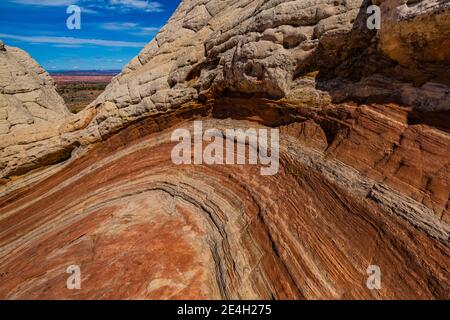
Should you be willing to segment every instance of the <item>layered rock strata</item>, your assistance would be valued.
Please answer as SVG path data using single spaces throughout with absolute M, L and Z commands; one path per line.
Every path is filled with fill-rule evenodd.
M 192 129 L 192 122 L 182 118 L 203 119 L 204 128 L 257 128 L 261 126 L 240 116 L 241 120 L 207 120 L 214 114 L 218 119 L 225 116 L 220 108 L 207 111 L 190 106 L 177 116 L 148 119 L 132 125 L 78 158 L 59 167 L 52 167 L 46 178 L 33 182 L 0 198 L 0 227 L 2 284 L 0 294 L 4 298 L 150 298 L 154 299 L 189 298 L 267 299 L 416 298 L 449 298 L 449 204 L 448 200 L 450 137 L 426 126 L 407 126 L 406 110 L 392 106 L 347 106 L 323 108 L 316 119 L 281 126 L 280 148 L 281 168 L 276 176 L 262 177 L 257 166 L 187 165 L 175 166 L 171 159 L 172 143 L 170 137 L 175 128 Z M 83 277 L 82 290 L 69 290 L 64 287 L 67 265 L 80 265 Z M 368 265 L 378 265 L 383 273 L 383 290 L 369 290 L 366 286 Z M 333 132 L 326 124 L 338 123 L 337 114 L 354 124 L 344 133 L 336 132 L 333 141 L 329 137 Z M 426 165 L 416 156 L 417 152 L 427 159 Z M 391 132 L 381 140 L 379 132 Z M 267 123 L 274 120 L 269 116 L 261 120 Z M 386 110 L 393 113 L 388 117 L 381 112 Z
M 190 101 L 204 102 L 208 97 L 220 98 L 225 96 L 262 97 L 273 99 L 286 99 L 295 103 L 318 106 L 349 101 L 372 103 L 396 103 L 412 107 L 419 112 L 447 112 L 450 104 L 449 91 L 450 26 L 449 22 L 450 2 L 429 0 L 409 2 L 405 0 L 374 1 L 381 9 L 381 30 L 367 29 L 368 7 L 373 3 L 360 0 L 338 1 L 327 0 L 267 1 L 201 1 L 183 1 L 169 22 L 141 53 L 128 64 L 123 71 L 94 103 L 78 115 L 66 117 L 64 125 L 59 126 L 60 137 L 45 142 L 52 146 L 51 151 L 61 158 L 67 158 L 75 147 L 87 145 L 103 140 L 137 120 L 156 114 L 171 113 Z M 31 169 L 54 160 L 55 156 L 48 157 L 49 152 L 22 152 L 19 165 L 14 160 L 4 161 L 1 174 L 4 182 Z
M 375 1 L 381 7 L 381 30 L 369 30 L 366 26 L 368 1 L 305 1 L 185 0 L 154 40 L 115 78 L 98 100 L 77 115 L 63 116 L 50 127 L 58 130 L 56 147 L 65 152 L 44 168 L 39 159 L 48 159 L 48 153 L 22 155 L 19 167 L 5 157 L 2 173 L 4 184 L 0 191 L 0 298 L 128 298 L 321 299 L 334 298 L 393 299 L 397 298 L 446 299 L 450 298 L 450 182 L 449 45 L 449 1 Z M 171 134 L 177 128 L 192 129 L 194 120 L 203 120 L 204 128 L 280 128 L 280 170 L 276 176 L 261 176 L 258 165 L 173 165 Z M 79 265 L 82 272 L 82 290 L 69 290 L 65 287 L 68 265 Z M 366 285 L 368 266 L 377 264 L 383 273 L 381 290 L 369 290 Z

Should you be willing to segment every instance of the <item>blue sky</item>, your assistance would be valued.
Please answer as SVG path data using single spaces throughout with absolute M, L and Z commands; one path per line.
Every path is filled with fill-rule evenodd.
M 6 45 L 14 46 L 24 49 L 49 71 L 62 70 L 90 70 L 94 69 L 103 70 L 120 69 L 132 59 L 151 40 L 170 17 L 179 4 L 181 0 L 165 0 L 161 1 L 141 0 L 0 0 L 0 39 L 4 41 Z M 70 15 L 66 13 L 68 6 L 73 4 L 78 5 L 81 9 L 81 30 L 68 30 L 66 22 Z

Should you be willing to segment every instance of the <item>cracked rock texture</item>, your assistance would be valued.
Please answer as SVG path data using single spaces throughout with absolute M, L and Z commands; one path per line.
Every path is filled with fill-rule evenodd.
M 16 48 L 4 46 L 2 41 L 0 45 L 0 168 L 4 173 L 0 178 L 0 182 L 5 174 L 12 175 L 19 175 L 28 171 L 33 168 L 48 164 L 54 161 L 58 161 L 66 148 L 62 146 L 58 128 L 70 114 L 65 105 L 62 98 L 56 92 L 52 78 L 25 52 Z
M 0 191 L 0 299 L 31 298 L 273 299 L 450 299 L 450 105 L 449 100 L 450 36 L 449 1 L 374 0 L 381 9 L 381 30 L 370 30 L 366 27 L 368 0 L 319 0 L 184 0 L 162 31 L 117 76 L 98 99 L 79 114 L 68 116 L 58 96 L 48 109 L 59 110 L 60 118 L 48 119 L 49 138 L 15 143 L 11 131 L 3 135 L 12 147 L 27 150 L 14 158 L 7 154 L 1 156 L 3 184 Z M 280 128 L 280 170 L 276 176 L 260 176 L 259 166 L 173 165 L 170 156 L 174 144 L 169 137 L 176 128 L 192 129 L 194 120 L 204 120 L 204 128 Z M 82 274 L 82 290 L 68 290 L 66 267 L 79 264 Z M 382 290 L 369 290 L 366 285 L 368 265 L 378 265 L 382 272 Z M 53 97 L 52 84 L 43 80 L 38 87 Z M 0 54 L 8 58 L 15 49 L 7 47 Z M 34 152 L 34 143 L 49 150 Z M 41 69 L 31 63 L 27 74 Z M 49 79 L 42 70 L 38 79 Z

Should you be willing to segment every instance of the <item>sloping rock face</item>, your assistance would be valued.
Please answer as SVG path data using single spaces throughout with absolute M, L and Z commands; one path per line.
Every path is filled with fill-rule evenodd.
M 270 99 L 283 99 L 309 106 L 324 106 L 331 103 L 355 102 L 360 103 L 395 103 L 411 107 L 418 112 L 448 112 L 450 104 L 448 73 L 450 54 L 448 43 L 450 33 L 449 18 L 450 5 L 448 1 L 420 1 L 408 2 L 404 0 L 375 1 L 381 8 L 381 30 L 367 29 L 367 8 L 372 4 L 365 0 L 333 1 L 304 0 L 290 1 L 183 1 L 169 22 L 139 55 L 131 61 L 98 99 L 82 112 L 67 118 L 63 125 L 59 126 L 60 136 L 52 145 L 52 161 L 46 160 L 46 153 L 35 157 L 23 157 L 19 166 L 9 162 L 3 165 L 2 182 L 36 167 L 36 163 L 54 162 L 57 157 L 66 159 L 75 147 L 89 145 L 106 139 L 112 134 L 145 117 L 174 112 L 188 102 L 195 101 L 203 104 L 210 99 L 219 99 L 233 96 L 262 97 Z
M 372 107 L 364 106 L 354 115 L 360 124 L 349 132 L 350 137 L 326 151 L 327 141 L 324 131 L 313 120 L 281 127 L 280 146 L 281 161 L 279 175 L 261 177 L 258 166 L 184 165 L 175 167 L 170 156 L 174 144 L 169 138 L 176 127 L 192 130 L 192 122 L 174 118 L 156 121 L 149 119 L 123 130 L 81 157 L 53 171 L 48 178 L 34 182 L 1 198 L 0 227 L 2 283 L 0 287 L 0 298 L 38 298 L 110 299 L 119 298 L 170 299 L 272 299 L 355 299 L 448 298 L 449 290 L 448 208 L 434 211 L 429 192 L 419 177 L 411 155 L 420 150 L 415 141 L 429 139 L 448 147 L 449 140 L 441 141 L 438 133 L 421 131 L 428 129 L 410 128 L 401 120 L 388 119 Z M 352 150 L 362 143 L 386 144 L 386 140 L 358 137 L 361 131 L 384 131 L 390 124 L 393 137 L 405 130 L 405 139 L 391 157 L 374 169 L 366 167 L 366 163 L 379 160 L 375 149 L 355 154 Z M 249 121 L 204 119 L 204 128 L 263 128 Z M 425 156 L 435 179 L 432 185 L 448 180 L 448 172 L 437 168 L 441 158 L 448 162 L 448 152 Z M 382 290 L 369 290 L 366 285 L 368 265 L 378 265 L 382 272 Z M 66 268 L 71 265 L 81 266 L 81 290 L 68 290 Z M 335 158 L 355 156 L 361 169 L 357 170 Z M 438 171 L 445 178 L 437 178 Z M 390 180 L 397 186 L 388 186 Z M 332 114 L 338 110 L 326 110 Z
M 288 98 L 322 105 L 334 100 L 379 98 L 383 93 L 385 99 L 399 102 L 416 107 L 422 107 L 420 97 L 412 95 L 416 92 L 422 94 L 430 87 L 448 84 L 450 53 L 448 44 L 450 32 L 449 17 L 450 3 L 443 1 L 417 1 L 412 6 L 404 1 L 384 1 L 381 5 L 382 28 L 379 32 L 368 30 L 367 25 L 369 2 L 358 0 L 342 1 L 184 1 L 173 17 L 156 38 L 124 70 L 97 102 L 112 101 L 126 114 L 130 111 L 130 106 L 136 105 L 136 110 L 165 111 L 206 92 L 213 92 L 216 97 L 226 94 L 250 94 L 273 98 Z M 449 110 L 448 92 L 442 87 L 441 97 L 430 94 L 425 109 L 437 108 Z M 389 84 L 403 90 L 399 94 L 389 90 Z M 365 92 L 346 92 L 359 90 L 362 86 L 367 87 Z M 386 83 L 376 83 L 387 76 Z M 337 89 L 344 92 L 341 97 L 336 93 Z M 414 88 L 410 83 L 421 85 Z
M 381 9 L 381 30 L 369 30 L 366 26 L 368 1 L 305 1 L 185 0 L 154 40 L 115 78 L 98 100 L 76 115 L 65 118 L 59 129 L 59 147 L 73 156 L 68 160 L 8 181 L 0 190 L 0 298 L 29 298 L 274 299 L 449 299 L 450 291 L 450 132 L 448 65 L 449 1 L 377 1 Z M 260 165 L 175 165 L 171 159 L 173 131 L 182 127 L 192 132 L 194 120 L 202 120 L 204 129 L 280 129 L 280 167 L 277 175 L 261 176 Z M 78 265 L 81 271 L 81 290 L 66 289 L 67 266 Z M 373 291 L 366 286 L 368 266 L 377 265 L 381 271 L 381 288 Z M 237 158 L 247 156 L 237 147 Z M 243 141 L 233 140 L 236 147 Z
M 59 127 L 70 114 L 62 99 L 56 92 L 53 81 L 46 71 L 41 68 L 29 55 L 20 49 L 4 46 L 2 41 L 0 45 L 0 166 L 2 177 L 22 174 L 33 168 L 52 163 L 52 153 L 55 161 L 59 161 L 61 155 L 65 151 L 60 146 Z
M 415 83 L 419 85 L 431 80 L 439 83 L 450 84 L 450 51 L 449 47 L 450 41 L 450 29 L 448 24 L 450 3 L 446 1 L 406 1 L 382 1 L 381 6 L 382 22 L 384 26 L 379 35 L 379 49 L 388 57 L 398 63 L 396 72 L 397 76 Z M 448 107 L 448 99 L 446 102 Z
M 448 1 L 417 1 L 411 4 L 404 0 L 377 1 L 381 8 L 381 30 L 368 30 L 367 25 L 369 1 L 356 0 L 342 1 L 304 1 L 183 1 L 168 23 L 155 38 L 123 71 L 88 109 L 72 119 L 62 129 L 65 144 L 71 145 L 76 141 L 86 145 L 102 140 L 133 122 L 147 116 L 173 112 L 188 102 L 235 96 L 248 96 L 290 100 L 296 103 L 316 106 L 353 101 L 360 103 L 366 102 L 395 103 L 412 107 L 420 111 L 448 112 L 450 104 L 448 73 L 450 54 L 448 43 L 450 33 L 449 18 L 450 5 Z

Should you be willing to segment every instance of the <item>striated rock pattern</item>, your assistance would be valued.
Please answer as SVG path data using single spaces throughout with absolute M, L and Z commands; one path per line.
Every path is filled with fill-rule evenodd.
M 383 19 L 380 31 L 366 29 L 368 1 L 284 0 L 185 0 L 154 40 L 117 76 L 98 99 L 79 114 L 58 118 L 48 127 L 57 131 L 55 144 L 47 143 L 63 153 L 28 153 L 21 156 L 19 166 L 2 156 L 4 183 L 0 190 L 0 299 L 43 298 L 113 299 L 118 298 L 183 299 L 450 299 L 450 150 L 449 57 L 449 1 L 377 0 Z M 171 160 L 171 134 L 177 127 L 192 130 L 193 120 L 203 120 L 204 128 L 280 128 L 280 170 L 276 176 L 261 176 L 257 165 L 174 165 Z M 366 285 L 368 266 L 377 264 L 383 273 L 381 290 L 369 290 Z M 71 265 L 81 266 L 82 290 L 66 289 L 67 269 Z
M 170 158 L 172 127 L 165 129 L 152 120 L 145 120 L 112 137 L 87 154 L 59 168 L 53 168 L 51 176 L 1 198 L 0 225 L 2 283 L 0 293 L 1 298 L 142 298 L 161 299 L 184 298 L 275 299 L 412 298 L 449 298 L 449 284 L 448 207 L 439 215 L 424 203 L 428 193 L 420 182 L 407 181 L 393 171 L 380 179 L 380 171 L 388 172 L 410 154 L 407 137 L 391 158 L 370 173 L 372 178 L 334 158 L 332 154 L 349 154 L 358 138 L 349 139 L 348 144 L 335 144 L 332 151 L 324 151 L 327 145 L 326 134 L 313 120 L 281 127 L 281 168 L 278 176 L 260 176 L 255 166 L 210 166 L 196 165 L 174 166 Z M 389 124 L 410 130 L 399 120 L 387 119 L 373 108 L 364 105 L 361 115 L 354 115 L 362 123 L 349 132 L 352 137 L 364 127 L 364 119 L 376 119 L 369 125 L 372 130 L 383 130 Z M 79 265 L 82 272 L 82 290 L 65 289 L 66 267 L 73 264 Z M 383 271 L 382 290 L 368 290 L 366 268 L 374 263 Z M 256 124 L 241 120 L 205 120 L 204 128 L 247 128 Z M 424 133 L 419 131 L 419 136 L 439 140 L 438 133 Z M 377 160 L 368 152 L 359 156 L 368 163 Z M 403 192 L 386 184 L 391 179 L 402 185 Z M 192 129 L 192 122 L 182 122 L 177 127 Z M 418 173 L 410 168 L 401 170 L 413 177 Z M 441 154 L 448 162 L 449 152 Z M 448 146 L 448 140 L 440 142 Z
M 402 0 L 374 1 L 381 6 L 381 30 L 368 30 L 367 25 L 367 7 L 372 4 L 366 0 L 335 1 L 331 0 L 299 0 L 293 1 L 267 0 L 214 0 L 208 1 L 183 1 L 168 23 L 148 46 L 124 68 L 122 74 L 115 78 L 100 97 L 81 113 L 66 118 L 63 125 L 59 127 L 61 137 L 50 143 L 52 153 L 65 160 L 77 146 L 87 146 L 103 140 L 137 120 L 154 115 L 174 112 L 188 102 L 195 101 L 203 103 L 209 99 L 233 96 L 259 97 L 290 100 L 294 103 L 316 106 L 353 101 L 359 103 L 395 103 L 412 107 L 420 112 L 448 112 L 450 104 L 448 73 L 449 75 L 450 46 L 446 45 L 450 36 L 450 2 L 432 0 L 409 2 Z M 39 163 L 54 162 L 54 156 L 38 153 L 31 156 L 23 154 L 19 166 L 14 163 L 5 162 L 1 175 L 4 182 L 35 167 Z

